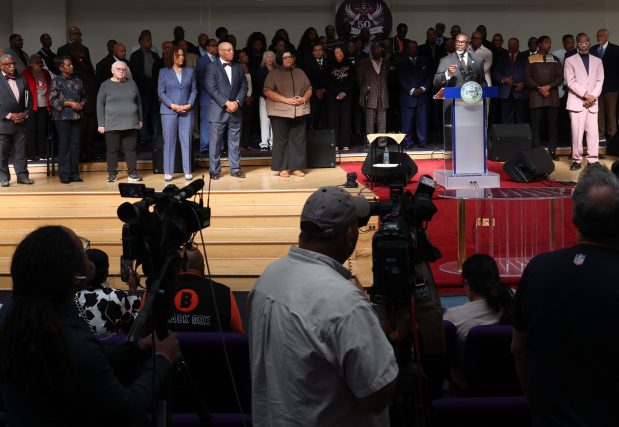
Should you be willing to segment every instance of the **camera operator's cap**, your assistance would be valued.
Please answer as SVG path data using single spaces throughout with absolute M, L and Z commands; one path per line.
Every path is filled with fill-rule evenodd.
M 332 236 L 344 227 L 351 223 L 353 218 L 362 219 L 367 218 L 370 213 L 370 203 L 362 196 L 353 197 L 350 193 L 343 189 L 338 187 L 321 187 L 312 194 L 307 200 L 303 208 L 301 216 L 301 229 L 305 223 L 310 223 L 317 227 L 326 237 Z

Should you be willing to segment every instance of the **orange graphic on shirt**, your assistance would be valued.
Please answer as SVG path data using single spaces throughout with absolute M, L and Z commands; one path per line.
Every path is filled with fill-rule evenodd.
M 197 307 L 199 300 L 198 294 L 194 290 L 190 289 L 182 289 L 175 295 L 174 302 L 175 308 L 179 311 L 184 313 L 193 311 Z

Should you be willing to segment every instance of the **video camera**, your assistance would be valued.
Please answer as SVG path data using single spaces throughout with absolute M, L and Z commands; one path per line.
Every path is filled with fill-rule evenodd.
M 387 299 L 409 301 L 406 297 L 415 292 L 418 296 L 421 287 L 428 282 L 415 266 L 434 261 L 441 257 L 440 251 L 430 242 L 425 229 L 425 224 L 430 221 L 438 209 L 431 200 L 435 189 L 435 182 L 427 175 L 422 175 L 414 195 L 404 190 L 402 185 L 396 184 L 390 186 L 390 200 L 371 203 L 370 215 L 379 215 L 380 225 L 372 240 L 373 276 L 373 285 L 369 291 L 373 299 Z
M 176 252 L 180 246 L 190 240 L 192 234 L 210 225 L 211 208 L 203 206 L 201 198 L 199 203 L 187 200 L 199 192 L 203 188 L 204 182 L 201 178 L 180 189 L 174 185 L 167 185 L 162 192 L 155 192 L 153 188 L 148 188 L 143 184 L 119 183 L 119 189 L 122 197 L 141 198 L 141 201 L 134 203 L 124 202 L 117 209 L 118 218 L 124 222 L 122 231 L 123 253 L 121 259 L 121 270 L 135 261 L 137 265 L 142 265 L 144 274 L 148 277 L 155 275 L 161 266 L 166 255 Z

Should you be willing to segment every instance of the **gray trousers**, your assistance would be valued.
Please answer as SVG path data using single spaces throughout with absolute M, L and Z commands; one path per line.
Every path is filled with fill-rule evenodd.
M 13 163 L 18 179 L 24 179 L 28 178 L 26 151 L 26 145 L 27 139 L 25 123 L 18 126 L 18 130 L 13 134 L 0 134 L 0 181 L 10 181 L 9 159 L 13 153 Z

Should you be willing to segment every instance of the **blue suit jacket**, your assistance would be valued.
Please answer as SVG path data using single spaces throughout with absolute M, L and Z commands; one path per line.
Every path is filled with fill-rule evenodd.
M 210 97 L 206 89 L 206 70 L 209 65 L 213 63 L 207 53 L 198 60 L 196 68 L 196 78 L 199 97 L 199 102 L 201 107 L 208 107 L 208 103 L 210 102 Z M 218 60 L 218 56 L 214 56 L 214 60 Z
M 398 63 L 397 67 L 397 71 L 400 90 L 400 105 L 404 106 L 413 107 L 417 105 L 424 105 L 427 103 L 428 95 L 430 92 L 432 83 L 433 71 L 431 68 L 430 61 L 426 58 L 418 55 L 414 66 L 408 56 L 404 56 Z M 420 88 L 425 87 L 425 92 L 419 96 L 411 96 L 409 92 L 413 88 Z
M 222 63 L 219 59 L 206 68 L 206 88 L 211 98 L 208 108 L 207 115 L 209 122 L 226 122 L 229 120 L 241 121 L 242 117 L 242 108 L 237 109 L 233 114 L 226 112 L 225 103 L 228 101 L 238 101 L 241 106 L 247 94 L 248 86 L 241 64 L 236 63 L 232 63 L 232 82 L 231 84 Z
M 196 89 L 196 82 L 192 68 L 185 67 L 182 69 L 181 82 L 179 83 L 174 69 L 171 67 L 161 69 L 158 81 L 158 95 L 161 101 L 160 110 L 160 114 L 171 115 L 178 114 L 169 107 L 172 103 L 182 105 L 189 104 L 193 106 L 195 102 L 197 92 Z
M 508 53 L 504 52 L 497 57 L 497 61 L 492 68 L 492 76 L 499 86 L 499 99 L 508 99 L 513 92 L 513 99 L 528 99 L 528 88 L 525 87 L 522 91 L 517 92 L 513 91 L 511 86 L 500 83 L 502 79 L 511 76 L 514 84 L 516 84 L 524 81 L 525 68 L 528 61 L 528 54 L 525 52 L 519 52 L 516 56 L 513 68 L 511 65 L 510 57 Z

